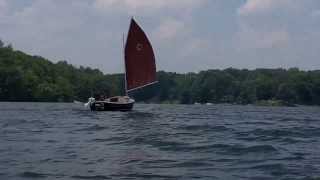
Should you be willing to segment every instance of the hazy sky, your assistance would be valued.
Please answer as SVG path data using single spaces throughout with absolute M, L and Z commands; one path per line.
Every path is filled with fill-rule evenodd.
M 64 60 L 76 65 L 89 66 L 100 69 L 106 73 L 123 72 L 122 35 L 127 32 L 131 16 L 133 16 L 148 35 L 155 51 L 158 70 L 186 72 L 229 67 L 254 69 L 252 68 L 298 67 L 304 69 L 320 69 L 320 0 L 315 0 L 0 0 L 0 38 L 7 43 L 12 43 L 15 48 L 31 54 L 45 57 L 53 61 Z

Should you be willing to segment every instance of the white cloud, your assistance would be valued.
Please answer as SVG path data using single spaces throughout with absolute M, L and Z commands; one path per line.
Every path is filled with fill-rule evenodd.
M 238 14 L 243 15 L 248 15 L 256 13 L 267 13 L 270 11 L 281 8 L 288 8 L 297 7 L 295 6 L 297 2 L 294 0 L 247 0 L 245 4 L 241 6 L 238 10 Z
M 143 12 L 147 12 L 154 13 L 155 10 L 158 10 L 166 8 L 167 9 L 181 9 L 179 10 L 192 9 L 198 7 L 204 4 L 207 0 L 95 0 L 94 5 L 94 7 L 98 9 L 103 11 L 107 11 L 114 10 L 114 8 L 117 8 L 127 12 L 131 14 L 135 14 Z
M 320 10 L 315 10 L 311 12 L 311 16 L 314 17 L 320 17 Z
M 236 50 L 240 57 L 244 58 L 247 57 L 248 66 L 254 65 L 254 67 L 297 67 L 310 69 L 314 69 L 314 66 L 318 66 L 316 62 L 317 52 L 315 42 L 317 42 L 320 36 L 319 30 L 320 26 L 319 21 L 316 20 L 320 4 L 318 0 L 310 0 L 306 1 L 300 0 L 247 0 L 237 9 L 238 31 L 235 35 L 234 43 Z
M 185 25 L 183 22 L 177 20 L 170 18 L 172 19 L 167 19 L 162 22 L 155 30 L 153 33 L 153 37 L 154 37 L 158 40 L 162 41 L 163 40 L 173 40 L 178 35 L 184 31 Z
M 4 15 L 7 10 L 7 4 L 6 0 L 0 0 L 0 19 L 2 15 Z
M 285 47 L 289 44 L 290 36 L 288 32 L 286 30 L 282 29 L 276 29 L 264 30 L 251 28 L 245 25 L 244 25 L 239 29 L 241 29 L 238 33 L 237 40 L 239 49 L 240 48 L 248 48 L 252 49 L 259 48 L 281 48 Z
M 239 30 L 236 36 L 240 48 L 246 47 L 247 48 L 265 48 L 282 47 L 287 45 L 291 37 L 290 33 L 292 25 L 289 20 L 292 19 L 296 19 L 297 20 L 302 17 L 301 15 L 303 11 L 306 11 L 306 5 L 302 1 L 294 0 L 247 0 L 238 10 L 238 18 Z
M 181 59 L 185 59 L 191 56 L 192 57 L 199 55 L 199 54 L 203 53 L 204 54 L 208 54 L 207 51 L 211 48 L 210 41 L 206 40 L 207 39 L 197 38 L 189 38 L 191 39 L 187 39 L 185 44 L 182 45 L 182 47 L 183 47 L 179 53 L 179 57 L 180 55 Z M 205 53 L 202 52 L 207 52 Z
M 61 60 L 65 60 L 73 64 L 96 67 L 101 67 L 105 70 L 112 71 L 118 64 L 113 63 L 107 64 L 102 63 L 101 58 L 106 56 L 106 50 L 113 51 L 108 46 L 116 38 L 111 36 L 112 32 L 103 24 L 95 23 L 96 18 L 90 10 L 86 1 L 78 1 L 73 0 L 68 2 L 52 0 L 35 0 L 29 5 L 15 11 L 11 11 L 9 15 L 3 20 L 0 19 L 0 37 L 13 44 L 14 48 L 18 49 L 31 54 L 41 55 L 54 61 Z
M 122 32 L 126 32 L 129 25 L 129 16 L 134 15 L 149 37 L 155 50 L 159 69 L 182 72 L 200 70 L 211 68 L 224 68 L 232 66 L 236 68 L 267 67 L 291 66 L 308 67 L 319 67 L 318 57 L 320 52 L 318 47 L 320 27 L 319 14 L 320 0 L 255 0 L 237 1 L 215 0 L 67 0 L 30 0 L 26 1 L 16 0 L 0 0 L 0 35 L 6 42 L 11 43 L 17 48 L 28 53 L 41 55 L 52 60 L 64 59 L 73 64 L 100 68 L 106 73 L 120 72 L 123 65 L 121 52 Z M 261 63 L 260 59 L 265 59 L 265 64 Z
M 0 0 L 0 8 L 2 8 L 6 7 L 6 0 Z

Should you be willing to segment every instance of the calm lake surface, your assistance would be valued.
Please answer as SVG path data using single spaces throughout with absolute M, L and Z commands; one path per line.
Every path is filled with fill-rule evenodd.
M 84 109 L 82 105 L 57 103 L 0 103 L 0 179 L 184 179 L 290 179 L 316 179 L 320 177 L 320 107 L 268 107 L 217 105 L 208 106 L 202 105 L 156 105 L 136 104 L 133 112 L 92 112 Z

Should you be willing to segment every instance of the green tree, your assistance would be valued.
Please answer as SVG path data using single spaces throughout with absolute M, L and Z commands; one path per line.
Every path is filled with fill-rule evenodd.
M 282 83 L 278 88 L 277 94 L 276 97 L 277 99 L 285 101 L 291 103 L 296 103 L 296 98 L 297 96 L 293 85 L 288 83 Z

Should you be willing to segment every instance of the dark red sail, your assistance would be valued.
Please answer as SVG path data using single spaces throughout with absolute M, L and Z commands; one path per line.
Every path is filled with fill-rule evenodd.
M 127 38 L 125 49 L 125 61 L 126 73 L 127 91 L 142 87 L 154 83 L 156 80 L 156 73 L 155 58 L 152 46 L 143 30 L 139 26 L 132 18 Z

